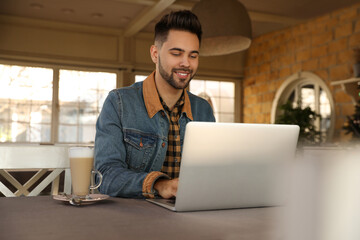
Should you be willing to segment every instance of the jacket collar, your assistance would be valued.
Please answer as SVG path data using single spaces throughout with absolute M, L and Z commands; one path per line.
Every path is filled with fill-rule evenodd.
M 145 104 L 148 114 L 149 117 L 151 118 L 158 112 L 164 109 L 160 101 L 159 95 L 156 87 L 155 80 L 155 71 L 152 73 L 144 80 L 143 85 L 143 95 Z M 192 116 L 190 100 L 187 92 L 185 89 L 184 94 L 184 105 L 182 111 L 182 113 L 186 113 L 187 117 L 192 120 L 193 120 L 193 116 Z

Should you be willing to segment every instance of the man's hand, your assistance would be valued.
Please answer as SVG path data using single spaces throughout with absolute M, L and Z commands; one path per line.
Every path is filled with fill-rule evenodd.
M 178 178 L 174 179 L 170 179 L 172 180 L 164 179 L 160 179 L 156 181 L 154 185 L 154 189 L 158 192 L 160 196 L 166 199 L 174 197 L 176 197 L 177 190 L 178 186 Z

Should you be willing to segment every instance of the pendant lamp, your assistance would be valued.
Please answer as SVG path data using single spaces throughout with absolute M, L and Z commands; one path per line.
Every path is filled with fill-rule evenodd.
M 250 47 L 252 31 L 249 15 L 244 5 L 237 0 L 202 0 L 193 6 L 192 12 L 196 14 L 200 21 L 202 26 L 203 34 L 201 46 L 201 56 L 215 56 L 229 54 L 245 50 Z

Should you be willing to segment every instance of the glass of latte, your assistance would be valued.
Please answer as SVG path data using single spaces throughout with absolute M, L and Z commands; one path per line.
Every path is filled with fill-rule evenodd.
M 102 180 L 102 176 L 100 172 L 96 170 L 93 170 L 94 162 L 94 149 L 90 147 L 70 147 L 69 150 L 70 165 L 72 182 L 72 193 L 77 196 L 81 198 L 86 198 L 89 194 L 90 189 L 97 189 L 101 184 Z M 99 179 L 98 183 L 94 185 L 90 185 L 91 182 L 95 182 L 93 177 L 97 174 Z

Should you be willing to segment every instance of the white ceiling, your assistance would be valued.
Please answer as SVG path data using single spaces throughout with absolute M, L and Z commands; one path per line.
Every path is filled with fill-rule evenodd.
M 145 32 L 149 32 L 153 31 L 154 25 L 163 14 L 172 10 L 185 9 L 191 9 L 194 4 L 200 0 L 91 0 L 0 0 L 0 14 L 41 19 L 55 21 L 125 29 L 126 36 L 131 36 L 141 31 Z M 258 36 L 262 34 L 287 27 L 330 12 L 339 9 L 350 6 L 360 1 L 358 0 L 240 0 L 248 10 L 252 22 L 253 36 Z

